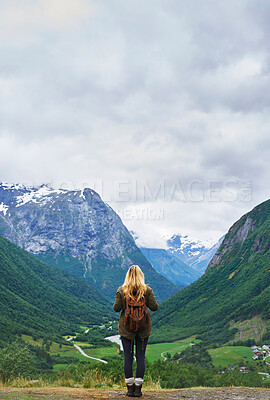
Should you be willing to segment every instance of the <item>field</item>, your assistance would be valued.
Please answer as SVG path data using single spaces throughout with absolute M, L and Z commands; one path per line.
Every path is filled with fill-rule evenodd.
M 251 347 L 239 346 L 223 346 L 225 347 L 210 349 L 208 350 L 215 366 L 227 367 L 241 361 L 251 361 L 255 363 L 261 362 L 252 360 L 253 353 Z M 166 356 L 167 351 L 173 356 L 177 352 L 179 353 L 191 344 L 191 342 L 196 343 L 201 342 L 193 336 L 191 337 L 173 342 L 160 343 L 154 344 L 148 344 L 146 350 L 146 357 L 151 363 L 159 359 L 163 360 Z M 60 354 L 62 358 L 67 356 L 82 361 L 92 363 L 98 363 L 98 361 L 93 360 L 84 356 L 76 349 L 72 346 L 68 345 L 63 345 L 59 348 L 59 344 L 52 342 L 49 353 L 52 355 Z M 84 351 L 88 355 L 96 358 L 105 359 L 116 356 L 118 353 L 118 347 L 115 343 L 113 347 L 92 348 L 90 343 L 76 342 Z M 24 340 L 33 344 L 41 346 L 42 344 L 42 339 L 33 340 L 31 336 L 21 335 Z M 54 370 L 58 370 L 65 367 L 67 364 L 59 360 L 59 363 L 54 365 Z
M 81 343 L 81 347 L 84 352 L 88 355 L 92 357 L 104 359 L 114 356 L 117 354 L 117 348 L 116 346 L 110 347 L 90 348 L 91 345 L 88 345 L 85 349 Z M 93 360 L 82 355 L 78 350 L 73 347 L 72 347 L 67 351 L 61 352 L 61 357 L 65 357 L 66 356 L 70 357 L 74 357 L 74 359 L 79 359 L 77 360 L 82 361 L 90 363 L 99 363 L 99 361 Z M 59 364 L 55 364 L 53 367 L 54 370 L 58 370 L 68 365 L 60 362 Z
M 176 352 L 180 352 L 184 349 L 189 346 L 191 342 L 196 343 L 201 342 L 193 337 L 192 337 L 172 342 L 153 344 L 148 344 L 146 350 L 146 356 L 149 361 L 153 362 L 159 359 L 164 359 L 165 353 L 169 352 L 173 356 Z M 115 343 L 113 347 L 109 347 L 91 348 L 90 344 L 79 342 L 74 342 L 79 345 L 86 354 L 92 357 L 103 359 L 107 360 L 105 359 L 118 355 L 118 347 Z M 63 351 L 63 349 L 58 349 L 57 353 L 60 353 L 62 357 L 68 356 L 76 358 L 82 361 L 93 363 L 98 363 L 98 361 L 93 360 L 83 356 L 80 352 L 73 347 L 66 346 L 67 349 Z M 62 363 L 54 365 L 54 371 L 65 367 L 67 364 Z M 164 357 L 162 357 L 161 353 L 164 353 Z
M 60 364 L 54 364 L 53 366 L 53 370 L 57 372 L 58 371 L 61 369 L 65 368 L 67 365 L 68 364 L 62 364 L 58 363 Z
M 173 356 L 176 352 L 180 353 L 183 350 L 190 345 L 191 342 L 195 343 L 199 343 L 200 341 L 193 336 L 188 338 L 180 340 L 173 342 L 160 343 L 154 344 L 148 344 L 146 350 L 146 355 L 147 359 L 151 362 L 153 362 L 159 359 L 164 359 L 161 354 L 163 353 L 164 357 L 167 352 L 168 352 Z
M 250 347 L 240 346 L 225 346 L 220 348 L 210 349 L 208 350 L 212 358 L 213 362 L 214 365 L 217 366 L 226 367 L 230 365 L 234 365 L 235 362 L 244 361 L 252 361 L 255 363 L 259 361 L 254 361 L 252 360 L 253 352 L 251 348 Z
M 56 354 L 61 353 L 67 351 L 73 350 L 73 347 L 69 345 L 62 345 L 62 347 L 59 346 L 59 343 L 52 342 L 49 352 L 51 354 Z M 28 335 L 22 334 L 22 339 L 26 342 L 36 346 L 42 346 L 43 342 L 43 340 L 41 339 L 33 340 L 33 338 L 32 337 Z
M 96 348 L 90 349 L 92 348 L 86 349 L 82 347 L 83 351 L 88 355 L 92 357 L 101 358 L 101 359 L 114 356 L 118 354 L 117 352 L 118 350 L 118 346 L 114 345 L 116 346 L 110 347 L 104 347 Z M 77 345 L 77 342 L 76 343 Z

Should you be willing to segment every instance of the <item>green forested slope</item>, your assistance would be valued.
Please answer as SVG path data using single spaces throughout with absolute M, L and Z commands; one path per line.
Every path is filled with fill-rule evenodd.
M 224 239 L 218 251 L 211 261 L 204 275 L 196 281 L 161 304 L 159 310 L 152 316 L 153 328 L 153 334 L 151 339 L 155 341 L 174 340 L 197 333 L 199 338 L 209 342 L 225 342 L 234 337 L 235 329 L 231 329 L 229 323 L 230 319 L 239 320 L 244 320 L 255 315 L 261 315 L 264 320 L 270 319 L 270 203 L 269 200 L 256 207 L 250 212 L 241 217 L 230 229 Z
M 113 312 L 103 297 L 86 282 L 44 263 L 1 236 L 0 237 L 0 298 L 1 310 L 0 329 L 2 341 L 12 333 L 21 333 L 45 335 L 56 338 L 69 333 L 78 327 L 79 323 L 103 323 L 103 317 L 113 317 Z
M 127 251 L 117 258 L 112 261 L 108 260 L 104 261 L 104 257 L 96 256 L 95 258 L 91 263 L 91 270 L 85 271 L 82 261 L 77 257 L 72 257 L 68 251 L 56 255 L 54 252 L 43 254 L 38 254 L 37 258 L 55 267 L 86 280 L 88 282 L 107 299 L 107 301 L 113 304 L 118 287 L 122 285 L 125 279 L 125 276 L 129 267 L 123 268 L 121 265 L 124 256 L 132 260 L 129 266 L 133 263 L 139 265 L 145 276 L 146 283 L 151 283 L 151 286 L 155 292 L 157 301 L 160 302 L 166 299 L 171 295 L 182 289 L 183 286 L 173 283 L 155 270 L 139 249 L 128 251 L 128 241 L 126 238 L 127 247 Z

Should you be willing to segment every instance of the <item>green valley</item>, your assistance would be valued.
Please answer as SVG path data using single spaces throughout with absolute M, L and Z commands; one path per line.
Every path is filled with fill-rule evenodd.
M 146 350 L 146 384 L 167 388 L 199 386 L 238 386 L 269 387 L 269 369 L 267 345 L 270 339 L 269 297 L 270 225 L 270 200 L 261 204 L 242 217 L 231 227 L 202 277 L 160 304 L 158 312 L 150 312 L 152 323 L 152 332 Z M 4 360 L 17 359 L 16 355 L 20 353 L 26 369 L 22 372 L 23 379 L 37 379 L 41 386 L 52 385 L 94 387 L 109 387 L 114 384 L 122 386 L 124 355 L 117 344 L 104 338 L 118 334 L 118 315 L 112 309 L 111 304 L 87 282 L 47 264 L 0 236 L 0 261 L 1 275 L 0 294 L 3 307 L 1 323 L 2 334 L 0 348 L 2 360 L 2 371 L 6 371 Z M 10 382 L 16 378 L 18 372 L 8 372 L 2 380 Z M 259 358 L 254 356 L 254 345 L 258 346 L 257 354 L 261 351 Z M 14 361 L 18 371 L 22 367 Z
M 62 342 L 62 335 L 77 331 L 82 323 L 93 324 L 100 324 L 113 317 L 113 312 L 103 297 L 87 282 L 46 264 L 24 250 L 0 236 L 0 270 L 1 278 L 0 285 L 1 319 L 0 323 L 1 335 L 0 342 L 4 343 L 11 340 L 12 335 L 25 334 L 42 338 L 46 337 Z
M 202 277 L 161 304 L 158 312 L 153 317 L 153 329 L 152 342 L 172 341 L 196 334 L 198 338 L 208 343 L 224 343 L 234 339 L 238 331 L 237 327 L 232 327 L 232 320 L 235 323 L 247 320 L 256 315 L 261 318 L 265 327 L 264 339 L 270 339 L 269 332 L 270 306 L 270 212 L 270 200 L 267 200 L 239 219 L 230 229 L 226 235 L 219 249 L 211 261 L 206 271 Z M 258 338 L 253 334 L 254 339 Z

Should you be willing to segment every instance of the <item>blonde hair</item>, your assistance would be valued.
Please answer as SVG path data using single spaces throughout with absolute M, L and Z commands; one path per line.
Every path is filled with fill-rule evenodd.
M 142 271 L 138 265 L 132 265 L 127 272 L 126 275 L 124 283 L 122 286 L 124 295 L 127 299 L 138 300 L 140 300 L 145 294 L 147 287 L 146 287 L 144 275 Z M 133 291 L 134 288 L 136 288 L 136 297 L 134 296 Z

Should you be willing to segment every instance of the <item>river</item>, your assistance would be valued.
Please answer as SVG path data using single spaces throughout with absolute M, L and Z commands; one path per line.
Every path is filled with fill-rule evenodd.
M 109 341 L 114 342 L 120 345 L 120 350 L 123 351 L 123 348 L 122 343 L 120 337 L 120 335 L 115 335 L 113 336 L 106 337 L 103 339 L 111 340 Z

